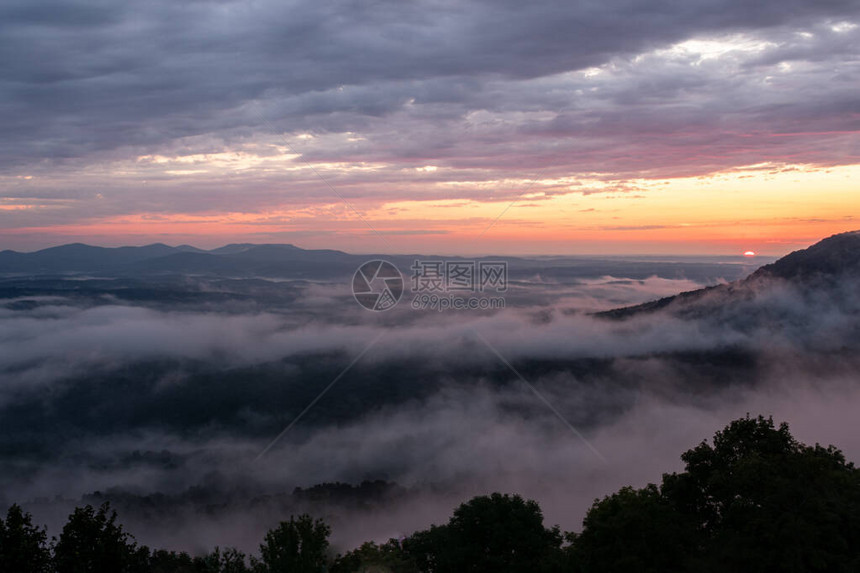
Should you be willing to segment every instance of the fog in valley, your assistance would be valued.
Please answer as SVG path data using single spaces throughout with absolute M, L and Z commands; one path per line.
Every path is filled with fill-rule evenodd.
M 333 525 L 332 544 L 343 551 L 368 540 L 386 541 L 446 520 L 453 508 L 469 497 L 495 491 L 514 492 L 539 501 L 548 523 L 577 531 L 591 502 L 626 485 L 642 486 L 682 467 L 679 456 L 736 417 L 761 414 L 787 423 L 800 441 L 838 445 L 850 460 L 860 459 L 857 335 L 860 285 L 852 272 L 831 283 L 785 267 L 743 280 L 768 259 L 512 259 L 504 310 L 415 310 L 409 293 L 389 312 L 369 312 L 357 304 L 350 290 L 351 273 L 363 259 L 351 256 L 324 270 L 260 274 L 251 266 L 192 273 L 106 268 L 21 273 L 10 263 L 0 285 L 0 425 L 0 502 L 20 503 L 55 535 L 74 506 L 110 500 L 139 542 L 201 554 L 217 544 L 253 551 L 265 530 L 300 510 L 324 517 Z M 717 285 L 694 295 L 618 313 L 600 313 Z M 409 282 L 408 257 L 395 261 Z

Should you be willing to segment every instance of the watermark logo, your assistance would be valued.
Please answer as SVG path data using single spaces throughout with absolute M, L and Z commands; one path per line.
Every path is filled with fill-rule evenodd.
M 404 288 L 404 281 L 400 272 L 392 263 L 382 260 L 373 260 L 365 263 L 358 268 L 354 275 L 352 285 L 353 294 L 357 302 L 366 309 L 374 311 L 385 311 L 394 307 L 399 301 L 403 294 Z
M 506 293 L 508 286 L 508 270 L 506 261 L 483 260 L 479 261 L 461 260 L 415 260 L 411 268 L 411 291 L 413 295 L 411 305 L 414 310 L 477 310 L 500 309 L 505 307 L 505 298 L 500 296 L 488 296 L 492 293 Z M 364 264 L 356 271 L 353 281 L 353 292 L 356 299 L 364 308 L 376 311 L 388 310 L 397 304 L 403 293 L 404 287 L 402 276 L 394 265 L 386 261 L 371 261 Z

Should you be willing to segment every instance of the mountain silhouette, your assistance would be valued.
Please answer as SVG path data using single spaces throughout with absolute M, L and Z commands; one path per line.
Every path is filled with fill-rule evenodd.
M 839 297 L 843 295 L 838 287 L 860 279 L 860 231 L 851 231 L 829 237 L 805 249 L 796 251 L 760 268 L 747 277 L 733 282 L 686 292 L 637 305 L 596 313 L 595 316 L 612 319 L 624 319 L 650 312 L 665 311 L 681 316 L 697 318 L 732 304 L 751 301 L 759 293 L 781 287 L 790 287 L 803 294 L 822 293 Z
M 0 252 L 0 272 L 10 273 L 81 272 L 103 271 L 119 266 L 132 264 L 145 260 L 182 252 L 203 252 L 187 245 L 172 247 L 159 243 L 137 247 L 127 246 L 115 248 L 96 247 L 80 243 L 73 243 L 45 249 L 31 253 L 24 253 L 8 250 Z
M 831 236 L 806 249 L 795 251 L 771 264 L 764 266 L 746 279 L 750 281 L 769 278 L 777 278 L 797 282 L 807 282 L 837 280 L 843 277 L 860 275 L 860 231 L 852 231 Z
M 174 247 L 158 243 L 146 246 L 109 248 L 75 243 L 45 249 L 30 253 L 22 253 L 8 250 L 0 252 L 0 274 L 43 274 L 92 273 L 118 275 L 145 275 L 177 273 L 186 273 L 234 276 L 333 276 L 352 272 L 365 257 L 332 250 L 307 250 L 288 244 L 233 244 L 208 251 L 185 245 Z

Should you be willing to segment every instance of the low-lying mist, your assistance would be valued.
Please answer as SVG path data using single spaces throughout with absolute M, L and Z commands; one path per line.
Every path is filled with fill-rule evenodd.
M 522 281 L 512 287 L 507 308 L 490 312 L 421 312 L 403 304 L 385 314 L 363 311 L 340 284 L 303 282 L 284 286 L 293 293 L 289 300 L 232 298 L 222 284 L 218 300 L 179 304 L 135 302 L 113 296 L 28 296 L 4 299 L 0 312 L 0 398 L 2 503 L 19 502 L 55 534 L 73 506 L 110 498 L 127 529 L 148 545 L 201 552 L 223 544 L 253 550 L 267 528 L 301 509 L 326 517 L 334 527 L 333 541 L 339 548 L 404 535 L 447 519 L 454 507 L 472 495 L 494 491 L 516 492 L 539 501 L 549 522 L 576 531 L 590 502 L 627 484 L 640 486 L 682 466 L 678 455 L 748 411 L 787 421 L 800 441 L 838 445 L 850 459 L 860 459 L 857 313 L 860 306 L 858 284 L 842 284 L 835 292 L 815 292 L 784 282 L 751 287 L 744 297 L 727 299 L 723 293 L 705 294 L 695 313 L 645 312 L 617 321 L 592 313 L 696 289 L 702 285 L 685 279 L 608 277 L 564 283 Z M 370 498 L 321 498 L 292 492 L 324 482 L 358 483 L 384 479 L 388 484 Z

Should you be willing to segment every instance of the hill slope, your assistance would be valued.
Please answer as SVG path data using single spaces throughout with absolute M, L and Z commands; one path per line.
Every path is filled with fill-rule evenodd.
M 726 284 L 686 292 L 638 305 L 596 313 L 595 316 L 611 319 L 624 319 L 646 313 L 664 310 L 676 315 L 699 316 L 715 311 L 717 307 L 748 301 L 761 291 L 787 285 L 807 294 L 813 291 L 826 293 L 847 282 L 860 279 L 860 231 L 851 231 L 829 237 L 807 248 L 793 252 L 770 264 L 763 266 L 746 278 Z

